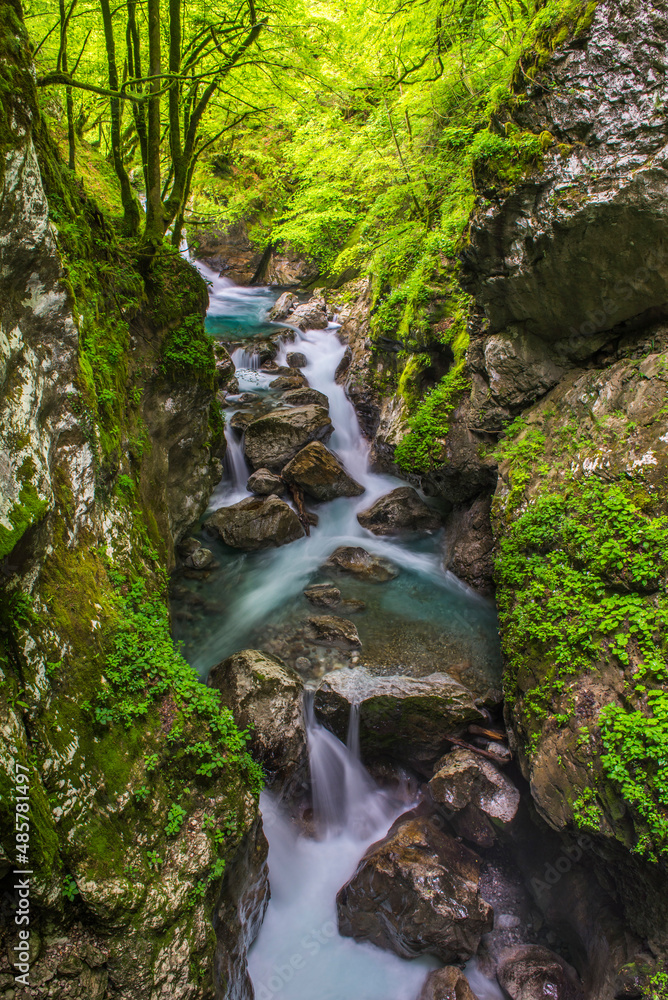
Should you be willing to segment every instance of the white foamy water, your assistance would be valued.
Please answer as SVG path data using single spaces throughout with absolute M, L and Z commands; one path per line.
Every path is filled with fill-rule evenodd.
M 408 794 L 393 796 L 377 787 L 356 756 L 328 731 L 316 723 L 311 715 L 308 719 L 308 737 L 315 820 L 321 839 L 305 838 L 280 811 L 269 793 L 263 793 L 261 802 L 269 846 L 270 904 L 257 940 L 249 954 L 249 970 L 258 1000 L 416 1000 L 427 973 L 441 964 L 428 957 L 405 962 L 393 953 L 338 935 L 335 895 L 355 871 L 358 861 L 369 846 L 385 835 L 395 819 L 415 803 Z

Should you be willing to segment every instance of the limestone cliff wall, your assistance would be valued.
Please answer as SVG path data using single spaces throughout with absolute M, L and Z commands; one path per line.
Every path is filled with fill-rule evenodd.
M 224 890 L 227 920 L 231 927 L 240 897 L 252 893 L 261 908 L 266 846 L 257 823 L 257 783 L 223 706 L 207 698 L 172 647 L 163 573 L 173 561 L 173 545 L 202 511 L 219 473 L 213 356 L 201 326 L 207 291 L 198 275 L 179 258 L 160 258 L 148 269 L 132 247 L 121 247 L 97 208 L 63 167 L 40 118 L 19 3 L 0 1 L 0 447 L 0 885 L 7 914 L 11 913 L 16 855 L 13 804 L 15 764 L 24 766 L 30 782 L 31 987 L 16 989 L 9 961 L 16 928 L 10 919 L 1 925 L 0 992 L 13 996 L 124 997 L 128 1000 L 214 997 L 229 989 L 225 959 L 237 936 L 212 926 L 225 868 L 234 871 L 234 858 L 252 859 L 245 883 Z M 202 354 L 196 366 L 183 371 L 178 348 L 186 334 Z M 234 968 L 239 996 L 249 995 L 241 954 Z

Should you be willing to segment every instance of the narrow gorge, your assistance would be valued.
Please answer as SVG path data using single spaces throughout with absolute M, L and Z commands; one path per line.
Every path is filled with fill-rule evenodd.
M 664 0 L 427 0 L 423 3 L 335 4 L 107 4 L 0 1 L 0 361 L 0 941 L 0 997 L 106 1000 L 668 1000 L 668 596 L 668 6 Z

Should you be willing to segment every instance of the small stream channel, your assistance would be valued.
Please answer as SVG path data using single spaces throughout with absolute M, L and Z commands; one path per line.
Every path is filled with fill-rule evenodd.
M 171 592 L 176 638 L 204 680 L 212 666 L 240 649 L 257 648 L 279 656 L 302 674 L 309 687 L 328 670 L 365 668 L 373 673 L 424 676 L 438 670 L 449 672 L 479 696 L 500 686 L 500 661 L 495 613 L 492 606 L 443 569 L 443 543 L 439 533 L 409 541 L 377 537 L 360 526 L 355 515 L 402 482 L 369 469 L 369 446 L 361 434 L 354 409 L 334 376 L 346 347 L 338 339 L 336 322 L 324 330 L 294 331 L 294 340 L 280 340 L 276 363 L 285 366 L 287 353 L 298 350 L 308 361 L 302 369 L 311 387 L 327 395 L 334 433 L 327 445 L 365 490 L 362 496 L 308 505 L 319 521 L 309 535 L 281 548 L 249 553 L 231 549 L 203 533 L 198 536 L 216 557 L 213 569 L 177 576 Z M 416 1000 L 427 972 L 443 963 L 427 958 L 405 961 L 389 952 L 338 935 L 335 897 L 370 844 L 383 837 L 396 818 L 415 804 L 416 789 L 407 781 L 388 791 L 377 786 L 359 760 L 354 712 L 347 747 L 318 723 L 310 709 L 307 722 L 316 837 L 306 835 L 282 811 L 270 793 L 263 793 L 261 804 L 268 841 L 271 900 L 260 935 L 248 956 L 257 1000 Z M 229 423 L 236 410 L 256 404 L 265 410 L 281 404 L 280 394 L 269 387 L 276 375 L 262 372 L 251 350 L 252 342 L 279 332 L 265 317 L 280 291 L 266 288 L 240 288 L 198 264 L 210 287 L 209 332 L 230 344 L 240 391 L 227 399 L 225 475 L 211 498 L 210 511 L 250 496 L 245 484 L 250 473 L 243 454 L 243 438 Z M 332 581 L 322 563 L 341 545 L 362 546 L 372 553 L 389 559 L 401 570 L 396 578 L 380 585 L 350 578 L 337 583 L 346 601 L 364 602 L 364 610 L 354 616 L 363 648 L 353 653 L 314 646 L 304 639 L 303 622 L 313 610 L 302 594 L 308 584 Z M 502 994 L 472 966 L 466 971 L 480 1000 L 495 1000 Z

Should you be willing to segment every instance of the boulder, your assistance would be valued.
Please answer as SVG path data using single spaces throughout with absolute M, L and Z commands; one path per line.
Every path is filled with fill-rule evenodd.
M 228 507 L 221 508 L 213 513 L 205 523 L 205 529 L 219 536 L 224 543 L 231 547 L 250 551 L 281 546 L 302 537 L 305 533 L 297 515 L 287 503 L 274 495 L 267 497 L 250 497 Z
M 339 589 L 328 583 L 324 583 L 311 586 L 304 591 L 304 595 L 311 604 L 323 607 L 334 607 L 341 602 L 341 593 Z
M 308 622 L 314 637 L 313 641 L 317 644 L 346 650 L 359 649 L 362 645 L 355 625 L 349 620 L 329 615 L 308 618 Z
M 336 896 L 340 933 L 394 952 L 405 959 L 424 954 L 434 955 L 446 962 L 465 962 L 477 951 L 482 935 L 493 927 L 493 910 L 480 896 L 479 884 L 480 859 L 423 816 L 398 821 L 385 839 L 370 847 L 353 876 Z
M 497 974 L 498 981 L 511 1000 L 582 1000 L 584 996 L 581 982 L 575 969 L 557 954 L 544 947 L 533 945 L 525 945 L 513 949 L 503 955 Z
M 279 476 L 266 469 L 257 469 L 249 478 L 246 485 L 247 490 L 254 494 L 264 496 L 275 495 L 280 496 L 284 494 L 286 489 L 285 484 Z
M 392 535 L 437 530 L 441 525 L 441 519 L 437 512 L 426 505 L 412 487 L 399 487 L 376 501 L 366 510 L 356 516 L 360 524 L 377 535 Z
M 238 435 L 242 435 L 251 422 L 258 417 L 250 411 L 246 410 L 237 410 L 230 418 L 228 422 L 231 429 L 235 431 Z
M 317 390 L 310 387 L 304 387 L 290 390 L 282 394 L 282 401 L 286 404 L 292 406 L 301 406 L 311 404 L 317 405 L 329 409 L 329 401 L 327 396 Z
M 253 469 L 265 468 L 278 473 L 306 444 L 314 440 L 327 440 L 334 430 L 327 410 L 323 407 L 311 404 L 292 408 L 279 408 L 252 422 L 247 428 L 244 445 L 246 456 Z
M 419 1000 L 478 1000 L 461 969 L 453 966 L 448 966 L 430 973 L 427 978 L 420 994 Z
M 307 366 L 308 360 L 304 354 L 300 352 L 292 352 L 287 355 L 287 363 L 290 368 L 298 369 Z
M 314 441 L 305 446 L 282 470 L 282 475 L 285 481 L 299 486 L 304 492 L 317 501 L 326 501 L 341 497 L 360 496 L 364 491 L 364 487 L 351 478 L 335 456 L 320 441 Z
M 345 737 L 352 704 L 359 705 L 360 745 L 365 756 L 394 756 L 429 774 L 429 767 L 449 746 L 447 735 L 461 731 L 469 722 L 483 718 L 468 690 L 445 673 L 435 673 L 422 678 L 374 675 L 362 667 L 329 672 L 323 678 L 315 694 L 315 710 L 326 725 L 341 738 Z
M 291 375 L 280 375 L 270 383 L 269 388 L 273 390 L 295 390 L 301 388 L 307 388 L 308 384 L 307 380 L 303 374 L 297 370 L 293 370 Z
M 291 292 L 284 292 L 278 299 L 268 314 L 268 319 L 272 321 L 279 321 L 285 319 L 297 306 L 299 301 L 297 295 Z
M 306 762 L 306 739 L 301 709 L 302 681 L 298 674 L 276 657 L 254 650 L 243 650 L 213 667 L 209 675 L 208 684 L 221 692 L 223 703 L 231 709 L 239 728 L 250 732 L 250 749 L 254 758 L 262 764 L 270 783 L 277 778 L 284 781 Z
M 328 323 L 324 301 L 320 299 L 315 299 L 298 306 L 291 312 L 286 321 L 304 331 L 311 329 L 323 329 L 327 327 Z
M 429 788 L 435 801 L 459 813 L 463 811 L 468 833 L 467 837 L 482 846 L 488 846 L 488 836 L 476 835 L 475 822 L 477 812 L 504 825 L 510 823 L 516 815 L 520 800 L 520 793 L 513 783 L 488 759 L 464 748 L 455 748 L 437 763 L 434 775 L 429 782 Z M 484 821 L 480 825 L 483 831 L 487 825 Z M 464 836 L 464 829 L 458 831 Z
M 184 563 L 188 568 L 198 570 L 203 570 L 210 566 L 213 561 L 213 553 L 205 547 L 200 546 L 193 551 L 185 558 Z
M 373 555 L 361 547 L 350 547 L 344 546 L 336 549 L 331 555 L 325 565 L 330 568 L 337 569 L 369 582 L 375 583 L 386 582 L 397 577 L 400 570 L 390 561 L 384 558 Z
M 235 374 L 235 367 L 231 357 L 223 342 L 215 341 L 213 347 L 216 376 L 216 380 L 219 388 L 229 388 Z

